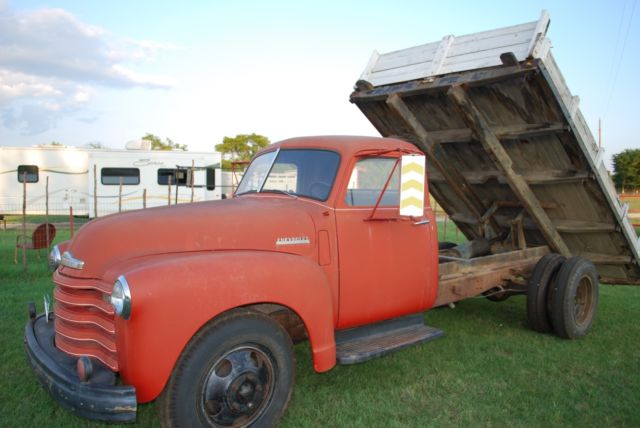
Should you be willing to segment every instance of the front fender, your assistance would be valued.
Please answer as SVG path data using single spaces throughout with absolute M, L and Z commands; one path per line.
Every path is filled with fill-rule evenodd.
M 329 283 L 322 269 L 313 260 L 300 256 L 273 252 L 235 251 L 162 256 L 146 260 L 124 271 L 131 290 L 132 310 L 129 321 L 116 316 L 116 335 L 120 372 L 124 382 L 135 386 L 139 403 L 154 400 L 163 389 L 180 354 L 190 339 L 202 326 L 217 315 L 236 307 L 259 303 L 273 303 L 285 306 L 296 312 L 304 322 L 308 332 L 316 370 L 321 372 L 331 369 L 335 364 L 335 351 L 334 328 L 337 308 L 333 308 Z

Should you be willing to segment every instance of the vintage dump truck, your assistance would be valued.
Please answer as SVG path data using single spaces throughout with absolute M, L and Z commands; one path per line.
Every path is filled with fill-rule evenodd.
M 339 364 L 357 363 L 442 336 L 441 330 L 424 324 L 424 311 L 481 294 L 497 301 L 517 293 L 527 294 L 527 317 L 533 329 L 573 340 L 588 333 L 598 306 L 598 282 L 639 283 L 638 239 L 617 199 L 598 150 L 550 54 L 546 32 L 548 16 L 536 22 L 443 41 L 383 55 L 374 55 L 350 98 L 385 137 L 311 137 L 290 139 L 268 146 L 252 160 L 233 199 L 150 209 L 104 217 L 86 224 L 73 239 L 54 248 L 50 257 L 55 285 L 53 311 L 38 316 L 32 304 L 24 335 L 28 359 L 44 387 L 66 408 L 89 419 L 124 422 L 135 420 L 137 404 L 159 399 L 162 422 L 169 426 L 273 426 L 279 421 L 291 397 L 295 376 L 293 343 L 308 339 L 316 372 L 324 372 Z M 428 201 L 431 193 L 469 240 L 464 244 L 438 243 L 435 214 Z

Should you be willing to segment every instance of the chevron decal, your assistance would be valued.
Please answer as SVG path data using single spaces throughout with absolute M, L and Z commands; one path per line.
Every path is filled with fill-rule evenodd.
M 419 217 L 423 217 L 424 205 L 425 177 L 425 157 L 416 155 L 406 155 L 402 157 L 401 166 L 401 186 L 400 209 L 400 215 L 404 216 Z

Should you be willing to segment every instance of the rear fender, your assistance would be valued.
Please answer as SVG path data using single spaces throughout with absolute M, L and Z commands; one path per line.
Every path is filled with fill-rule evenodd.
M 238 251 L 164 256 L 146 260 L 123 272 L 131 289 L 132 311 L 128 321 L 116 316 L 116 335 L 120 372 L 124 382 L 135 386 L 139 403 L 154 400 L 163 389 L 180 354 L 190 339 L 208 321 L 233 308 L 261 303 L 275 303 L 291 309 L 302 319 L 308 332 L 316 371 L 322 372 L 331 369 L 336 362 L 334 332 L 337 310 L 333 306 L 329 283 L 322 269 L 311 259 L 295 255 L 272 252 Z

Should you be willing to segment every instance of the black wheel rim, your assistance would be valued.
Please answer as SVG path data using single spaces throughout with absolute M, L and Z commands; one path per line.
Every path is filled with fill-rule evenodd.
M 239 427 L 248 425 L 257 420 L 267 407 L 273 393 L 276 375 L 273 362 L 267 350 L 260 347 L 251 345 L 235 348 L 217 360 L 213 365 L 203 383 L 200 404 L 200 413 L 209 426 Z
M 576 292 L 574 302 L 574 317 L 576 324 L 581 325 L 588 321 L 591 317 L 593 304 L 593 284 L 589 277 L 586 276 L 581 278 L 576 288 Z

